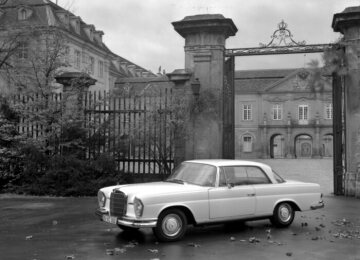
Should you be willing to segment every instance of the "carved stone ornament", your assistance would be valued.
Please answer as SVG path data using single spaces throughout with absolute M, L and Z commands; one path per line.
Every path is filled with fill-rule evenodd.
M 309 83 L 308 77 L 310 73 L 306 71 L 302 71 L 298 73 L 293 81 L 293 85 L 294 89 L 301 90 L 309 89 L 310 88 Z

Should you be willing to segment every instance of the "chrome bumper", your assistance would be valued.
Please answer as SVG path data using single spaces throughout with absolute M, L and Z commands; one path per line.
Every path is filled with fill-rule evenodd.
M 321 200 L 316 204 L 314 204 L 309 207 L 313 210 L 314 210 L 322 208 L 324 208 L 324 204 L 323 200 Z
M 156 227 L 157 223 L 157 219 L 146 219 L 142 220 L 123 217 L 121 218 L 117 218 L 117 224 L 130 227 L 139 228 L 149 228 Z M 95 211 L 95 215 L 98 216 L 101 221 L 105 221 L 103 219 L 103 215 L 109 215 L 109 212 L 103 209 L 98 209 Z

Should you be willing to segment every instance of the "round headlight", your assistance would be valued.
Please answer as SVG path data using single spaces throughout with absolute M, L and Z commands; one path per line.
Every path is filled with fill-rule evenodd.
M 144 206 L 141 200 L 135 197 L 134 200 L 134 210 L 137 217 L 141 217 L 143 213 Z
M 101 191 L 100 192 L 99 190 L 97 195 L 99 207 L 104 207 L 106 202 L 106 198 L 105 194 Z

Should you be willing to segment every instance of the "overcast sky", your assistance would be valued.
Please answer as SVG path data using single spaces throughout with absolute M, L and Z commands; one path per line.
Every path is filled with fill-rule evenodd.
M 294 41 L 304 41 L 308 44 L 327 43 L 334 42 L 341 35 L 333 32 L 331 25 L 334 14 L 341 12 L 347 7 L 360 5 L 360 0 L 208 0 L 108 0 L 104 1 L 86 0 L 58 0 L 58 4 L 74 13 L 82 18 L 84 22 L 95 25 L 96 29 L 104 31 L 104 41 L 113 52 L 147 69 L 157 72 L 160 65 L 167 72 L 171 72 L 175 69 L 184 68 L 184 39 L 174 31 L 171 22 L 182 20 L 185 16 L 199 14 L 222 14 L 227 18 L 231 18 L 234 22 L 238 29 L 236 36 L 230 37 L 227 41 L 226 48 L 258 47 L 260 43 L 268 43 L 271 39 L 270 37 L 277 28 L 278 23 L 283 19 L 288 25 L 288 29 L 292 32 Z M 272 68 L 303 67 L 314 58 L 314 54 L 285 55 L 237 58 L 236 63 L 237 69 L 255 69 Z

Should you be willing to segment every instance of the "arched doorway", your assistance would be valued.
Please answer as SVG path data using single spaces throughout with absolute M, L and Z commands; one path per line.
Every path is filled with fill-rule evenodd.
M 273 158 L 284 158 L 285 156 L 285 140 L 284 136 L 280 134 L 275 134 L 277 135 L 273 135 L 270 140 L 270 157 Z
M 325 134 L 322 140 L 322 156 L 325 157 L 333 157 L 333 135 L 331 134 L 327 134 L 326 136 Z
M 312 137 L 306 134 L 300 134 L 302 135 L 298 135 L 295 139 L 295 149 L 296 157 L 299 158 L 311 158 L 312 154 Z

